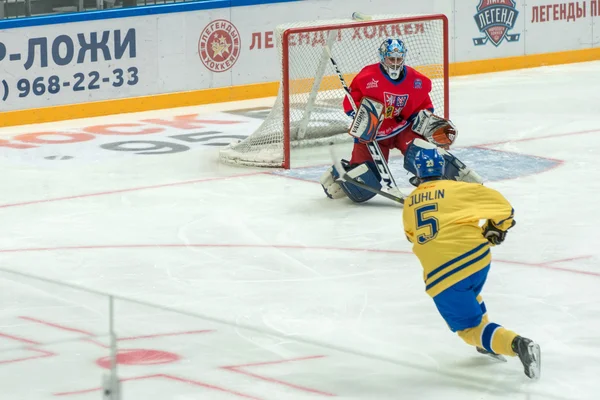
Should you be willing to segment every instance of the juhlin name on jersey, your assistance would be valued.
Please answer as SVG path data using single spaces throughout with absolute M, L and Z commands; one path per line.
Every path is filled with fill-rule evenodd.
M 441 190 L 422 192 L 416 193 L 409 197 L 411 202 L 410 206 L 418 204 L 423 202 L 435 200 L 439 199 L 444 198 L 445 194 L 444 190 L 442 188 Z

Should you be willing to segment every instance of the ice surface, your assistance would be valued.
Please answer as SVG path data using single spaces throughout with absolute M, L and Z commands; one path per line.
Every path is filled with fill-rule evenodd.
M 315 180 L 329 162 L 327 148 L 295 150 L 291 172 L 230 167 L 217 163 L 218 146 L 196 141 L 189 151 L 158 155 L 141 155 L 123 149 L 109 153 L 99 145 L 124 139 L 118 136 L 75 144 L 45 145 L 25 151 L 4 147 L 0 151 L 1 176 L 0 297 L 0 381 L 3 399 L 101 399 L 100 385 L 108 350 L 108 293 L 115 295 L 115 328 L 119 338 L 119 375 L 123 381 L 123 399 L 294 399 L 338 397 L 348 399 L 431 399 L 597 400 L 600 386 L 600 280 L 598 235 L 600 188 L 598 158 L 600 147 L 600 63 L 596 62 L 451 79 L 451 117 L 460 130 L 456 153 L 488 179 L 487 185 L 501 191 L 514 205 L 517 223 L 504 245 L 493 249 L 493 268 L 483 293 L 491 319 L 541 343 L 543 354 L 542 378 L 538 383 L 527 381 L 516 358 L 504 364 L 479 355 L 448 330 L 423 288 L 421 269 L 402 233 L 401 208 L 381 197 L 362 205 L 326 199 Z M 51 130 L 74 132 L 92 126 L 198 113 L 200 119 L 244 121 L 226 128 L 229 135 L 247 135 L 265 113 L 242 110 L 268 105 L 268 100 L 24 127 L 0 129 L 3 138 Z M 132 136 L 128 141 L 171 141 L 175 131 Z M 391 164 L 403 187 L 409 190 L 398 153 Z M 19 275 L 28 274 L 73 285 L 68 287 Z M 340 156 L 349 154 L 347 144 L 336 148 Z M 217 129 L 213 125 L 193 132 Z

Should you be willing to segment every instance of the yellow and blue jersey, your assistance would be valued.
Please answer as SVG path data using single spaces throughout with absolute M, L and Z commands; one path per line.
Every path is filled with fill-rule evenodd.
M 480 221 L 490 219 L 499 229 L 506 230 L 512 225 L 514 211 L 509 202 L 497 191 L 482 185 L 448 180 L 425 181 L 407 197 L 404 205 L 403 220 L 405 233 L 408 239 L 413 245 L 413 251 L 419 259 L 423 267 L 426 292 L 433 297 L 458 282 L 490 265 L 491 259 L 489 242 L 483 237 Z

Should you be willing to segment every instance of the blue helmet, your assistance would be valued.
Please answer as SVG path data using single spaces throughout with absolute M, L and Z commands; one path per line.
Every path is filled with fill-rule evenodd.
M 414 157 L 414 165 L 417 177 L 422 179 L 429 178 L 441 177 L 444 175 L 445 165 L 444 159 L 434 147 L 430 149 L 422 149 L 418 150 Z
M 380 63 L 389 76 L 394 80 L 399 79 L 404 68 L 406 54 L 408 53 L 404 43 L 401 39 L 387 38 L 381 45 L 379 49 Z

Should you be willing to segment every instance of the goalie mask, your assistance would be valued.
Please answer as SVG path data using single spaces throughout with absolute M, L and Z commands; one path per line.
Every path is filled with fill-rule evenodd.
M 385 40 L 381 45 L 379 49 L 380 61 L 382 66 L 391 79 L 397 80 L 401 77 L 404 67 L 407 50 L 403 41 L 399 39 L 390 39 Z

